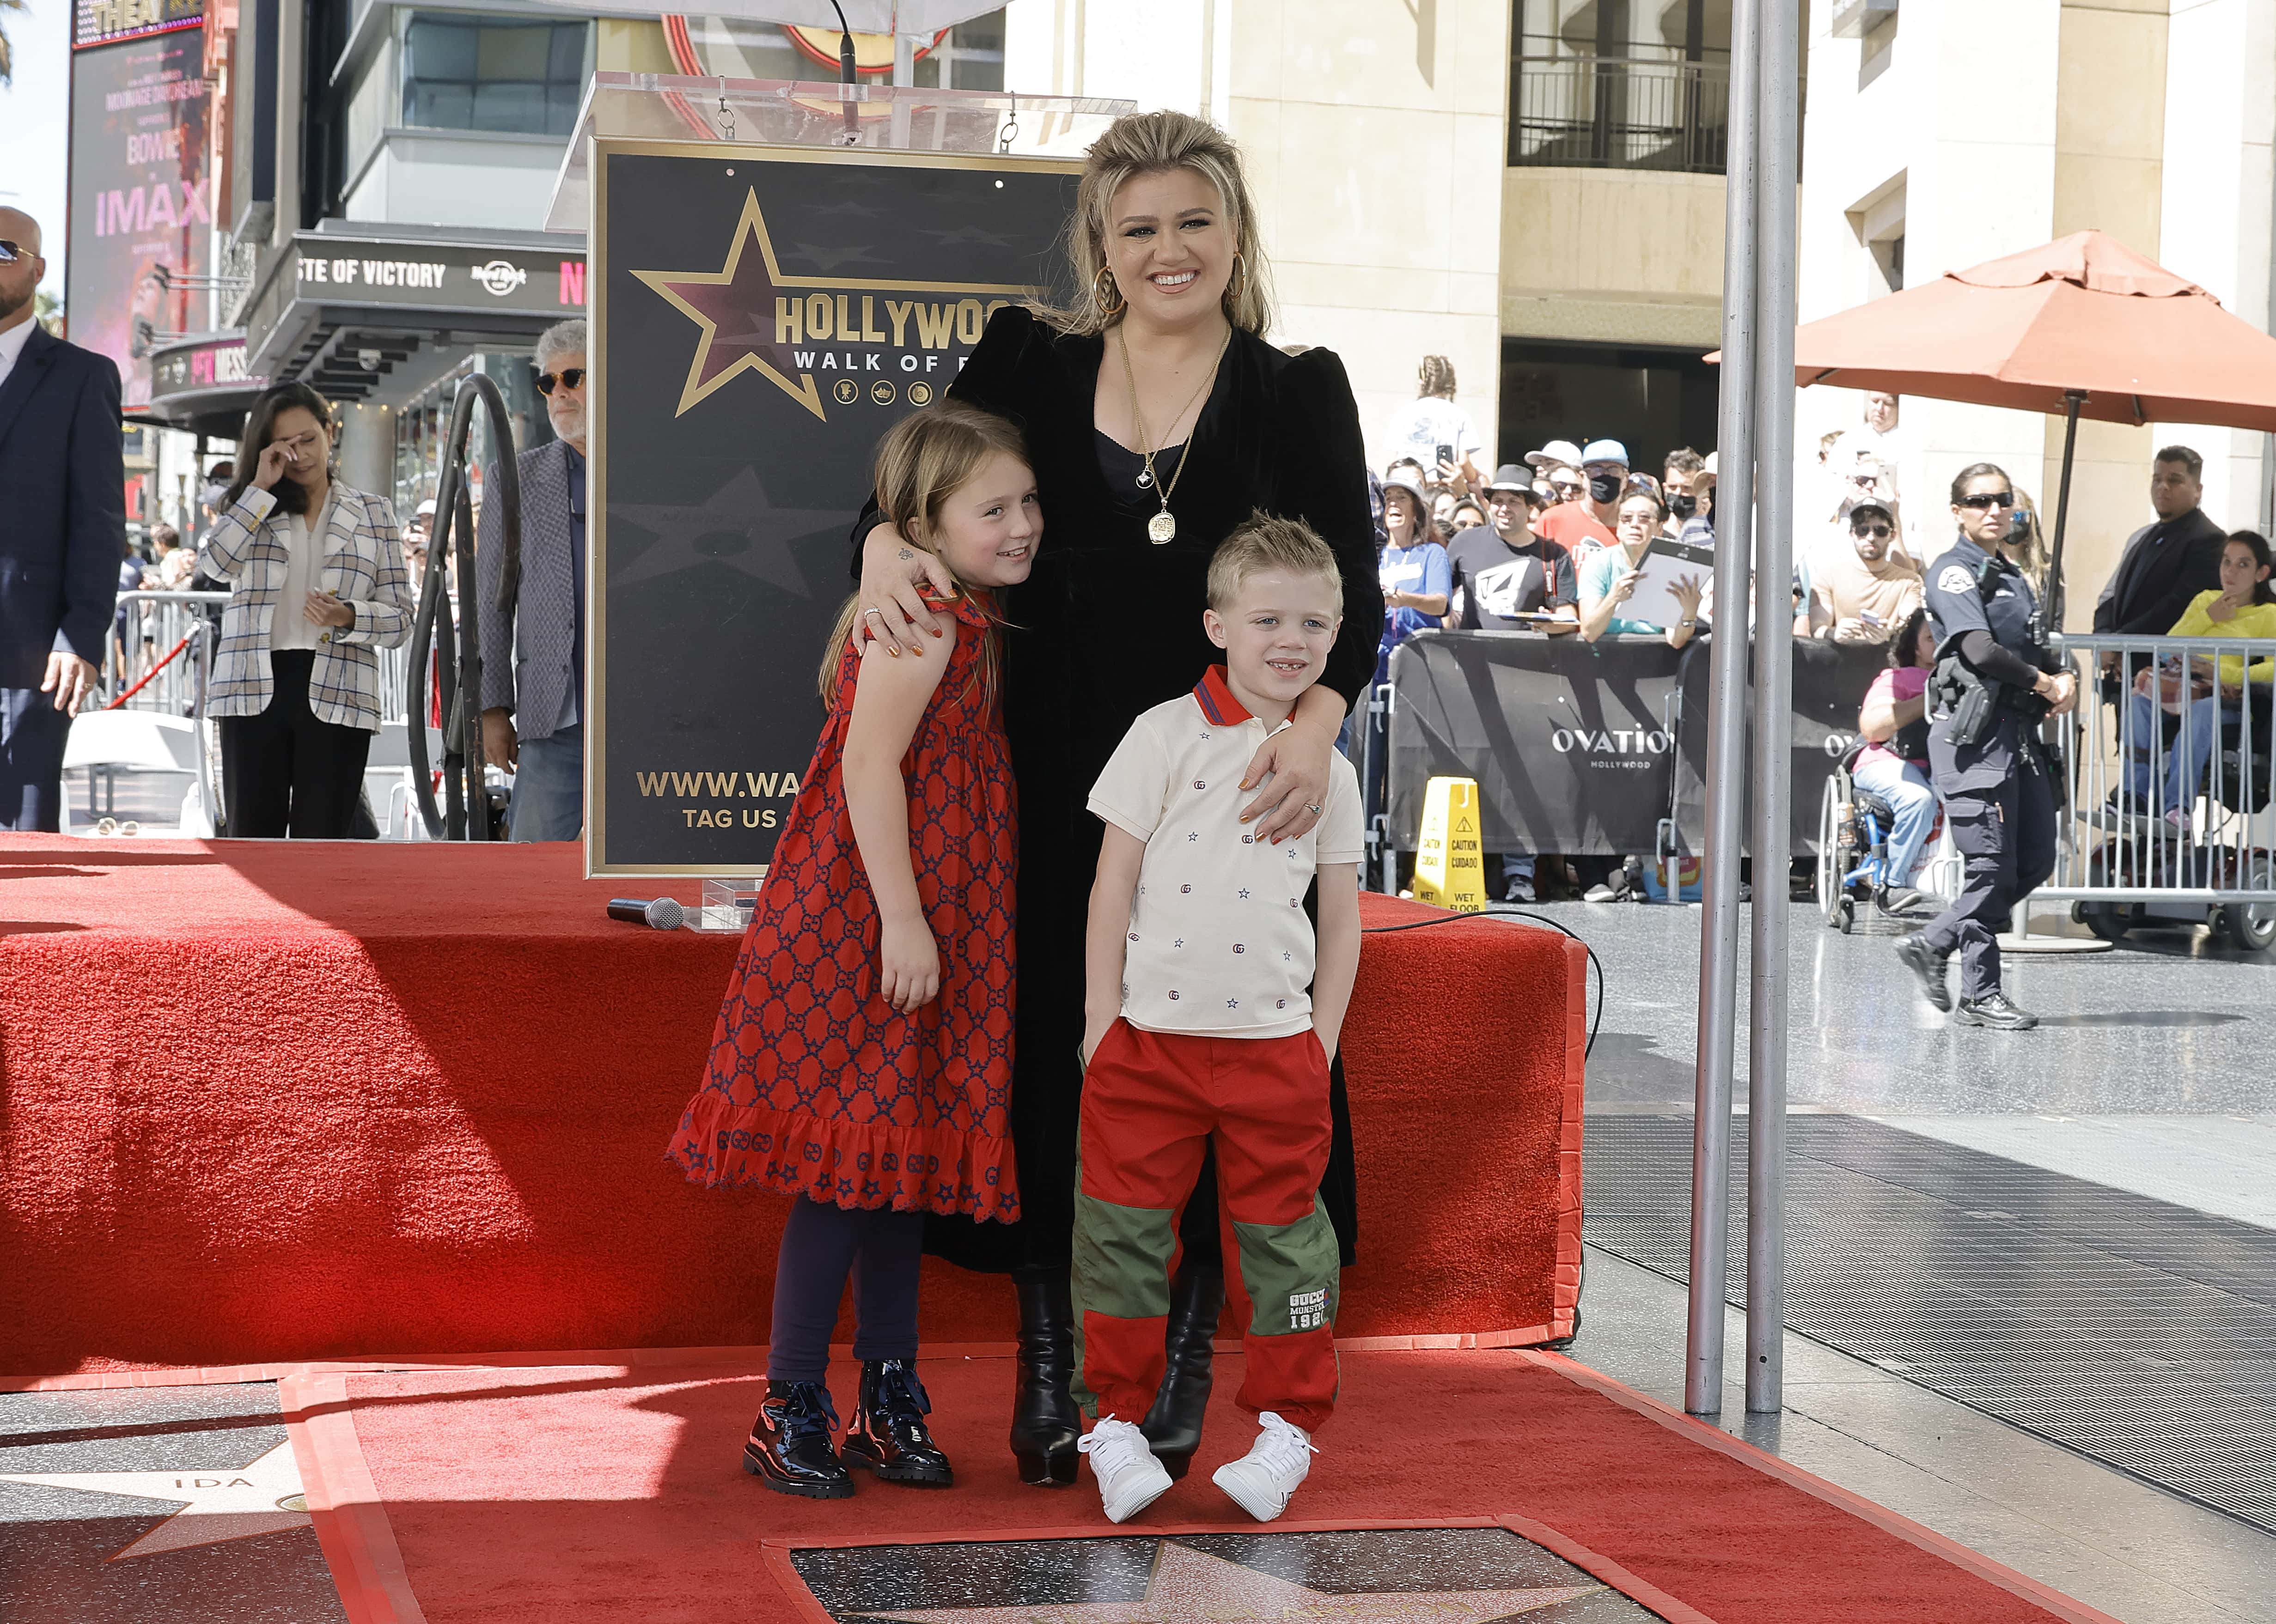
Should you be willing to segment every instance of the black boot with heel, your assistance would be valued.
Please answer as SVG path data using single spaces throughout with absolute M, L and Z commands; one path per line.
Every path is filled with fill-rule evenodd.
M 1225 1286 L 1222 1265 L 1182 1265 L 1172 1280 L 1165 1336 L 1166 1371 L 1156 1399 L 1140 1428 L 1152 1446 L 1152 1453 L 1174 1481 L 1183 1477 L 1201 1439 L 1204 1415 L 1213 1386 L 1212 1342 L 1225 1303 Z
M 931 1411 L 929 1400 L 909 1360 L 865 1360 L 862 1369 L 859 1401 L 839 1453 L 846 1465 L 867 1468 L 884 1481 L 946 1486 L 954 1476 L 947 1458 L 932 1439 L 923 1417 Z
M 1074 1315 L 1068 1275 L 1060 1271 L 1049 1275 L 1015 1275 L 1020 1312 L 1016 1388 L 1010 1439 L 1023 1483 L 1047 1486 L 1069 1486 L 1075 1483 L 1081 1418 L 1069 1391 L 1074 1372 Z

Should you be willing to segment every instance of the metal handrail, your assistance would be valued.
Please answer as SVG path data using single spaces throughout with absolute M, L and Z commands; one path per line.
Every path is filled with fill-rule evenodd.
M 1725 172 L 1731 72 L 1727 64 L 1599 57 L 1520 57 L 1514 63 L 1508 157 L 1509 165 L 1638 169 L 1702 173 Z

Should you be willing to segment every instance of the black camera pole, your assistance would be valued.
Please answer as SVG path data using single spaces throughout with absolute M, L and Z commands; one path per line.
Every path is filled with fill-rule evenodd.
M 491 836 L 482 733 L 481 586 L 467 466 L 471 427 L 477 401 L 485 408 L 492 445 L 499 448 L 495 484 L 486 499 L 499 503 L 497 540 L 503 555 L 497 586 L 498 607 L 511 613 L 518 595 L 520 540 L 518 479 L 511 420 L 502 394 L 493 379 L 471 372 L 457 389 L 436 501 L 440 537 L 430 539 L 429 563 L 413 628 L 409 662 L 408 744 L 419 809 L 430 840 L 489 840 Z M 432 653 L 441 689 L 444 799 L 437 806 L 426 736 L 426 670 Z M 454 613 L 447 595 L 448 562 L 456 557 L 462 606 Z

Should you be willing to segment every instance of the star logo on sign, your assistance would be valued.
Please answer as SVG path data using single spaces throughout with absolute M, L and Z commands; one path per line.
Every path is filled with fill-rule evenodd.
M 855 1616 L 897 1624 L 1220 1624 L 1225 1620 L 1333 1620 L 1338 1624 L 1490 1624 L 1602 1592 L 1604 1585 L 1539 1587 L 1530 1589 L 1368 1593 L 1323 1592 L 1186 1546 L 1164 1542 L 1158 1548 L 1144 1598 L 1136 1600 L 866 1613 Z
M 632 270 L 631 275 L 695 323 L 700 335 L 674 416 L 683 415 L 740 375 L 753 372 L 771 381 L 818 419 L 829 420 L 813 376 L 800 369 L 792 343 L 780 336 L 782 308 L 808 297 L 808 291 L 930 294 L 936 297 L 981 295 L 1017 298 L 1031 291 L 1021 285 L 861 279 L 827 276 L 791 276 L 782 272 L 755 192 L 751 188 L 727 245 L 724 262 L 718 270 Z M 884 263 L 861 248 L 822 248 L 800 243 L 795 247 L 828 270 L 841 263 Z M 838 185 L 861 184 L 851 173 Z
M 802 596 L 813 596 L 787 544 L 801 537 L 843 527 L 847 516 L 840 510 L 781 509 L 770 504 L 756 472 L 746 466 L 701 506 L 610 502 L 609 517 L 648 532 L 658 540 L 622 569 L 610 572 L 611 585 L 628 585 L 707 563 L 719 563 Z
M 107 1560 L 116 1561 L 225 1542 L 306 1525 L 310 1522 L 300 1479 L 289 1442 L 282 1442 L 243 1468 L 170 1471 L 0 1474 L 0 1480 L 139 1499 L 175 1502 L 181 1507 L 165 1521 Z

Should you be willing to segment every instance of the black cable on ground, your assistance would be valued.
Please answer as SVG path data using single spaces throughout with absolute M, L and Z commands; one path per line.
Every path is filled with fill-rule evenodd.
M 1591 1054 L 1603 1014 L 1605 994 L 1605 976 L 1601 963 L 1591 946 L 1571 929 L 1543 915 L 1514 911 L 1451 914 L 1445 917 L 1392 925 L 1363 927 L 1362 933 L 1391 933 L 1478 919 L 1528 920 L 1556 931 L 1582 944 L 1597 979 L 1597 1001 L 1584 1049 L 1584 1061 Z

